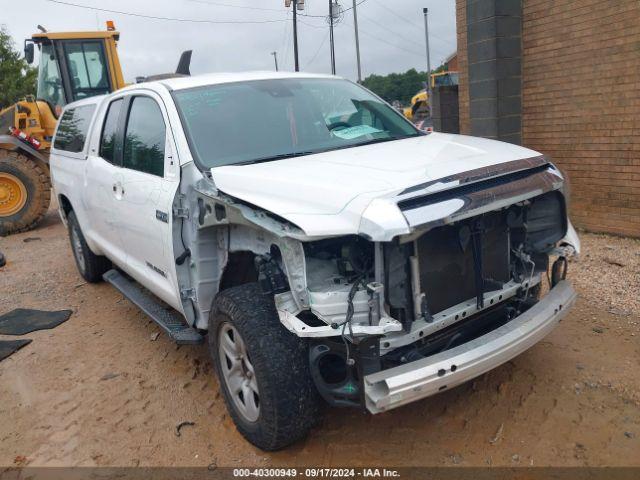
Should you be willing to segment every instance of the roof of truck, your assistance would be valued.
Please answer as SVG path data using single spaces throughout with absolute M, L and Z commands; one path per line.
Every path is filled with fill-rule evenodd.
M 203 86 L 247 81 L 277 79 L 294 78 L 342 78 L 324 74 L 314 74 L 294 72 L 282 72 L 256 71 L 254 72 L 215 73 L 155 80 L 148 82 L 135 83 L 109 94 L 96 96 L 71 102 L 65 106 L 65 110 L 71 107 L 76 107 L 86 104 L 98 104 L 112 95 L 140 88 L 146 85 L 155 85 L 157 90 L 159 84 L 170 90 L 180 90 Z
M 157 80 L 171 90 L 179 90 L 196 87 L 210 85 L 258 80 L 282 79 L 287 78 L 341 78 L 329 75 L 293 72 L 253 71 L 255 72 L 214 73 Z

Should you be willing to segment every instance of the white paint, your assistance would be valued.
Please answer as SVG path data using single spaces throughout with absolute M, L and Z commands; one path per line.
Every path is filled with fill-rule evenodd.
M 434 133 L 426 136 L 345 149 L 253 165 L 217 167 L 211 170 L 214 182 L 221 191 L 272 212 L 296 224 L 310 236 L 324 236 L 362 233 L 380 241 L 391 239 L 383 231 L 393 230 L 395 234 L 409 233 L 409 228 L 396 204 L 398 194 L 407 188 L 471 170 L 516 160 L 538 156 L 538 152 L 511 144 L 480 138 L 447 134 Z M 432 191 L 447 184 L 440 183 L 431 187 Z

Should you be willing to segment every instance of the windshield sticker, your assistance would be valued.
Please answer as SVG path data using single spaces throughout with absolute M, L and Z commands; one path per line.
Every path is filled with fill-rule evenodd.
M 337 130 L 333 130 L 332 133 L 336 136 L 343 139 L 348 140 L 354 139 L 366 135 L 371 134 L 382 133 L 383 131 L 367 125 L 356 126 Z

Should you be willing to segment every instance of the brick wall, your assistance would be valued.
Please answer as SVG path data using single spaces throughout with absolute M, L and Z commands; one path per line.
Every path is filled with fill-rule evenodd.
M 458 58 L 457 54 L 453 54 L 446 62 L 447 68 L 447 70 L 452 71 L 458 71 L 459 69 Z
M 467 61 L 469 96 L 470 134 L 518 144 L 522 142 L 522 0 L 469 0 L 466 5 L 467 35 Z
M 433 129 L 438 132 L 460 134 L 459 123 L 459 101 L 458 86 L 455 85 L 451 86 L 442 86 L 436 87 L 433 91 L 431 106 L 432 113 Z
M 468 72 L 467 41 L 466 1 L 458 0 L 456 2 L 457 45 L 457 59 L 459 72 L 459 119 L 460 133 L 465 134 L 469 134 L 470 128 L 469 101 Z
M 636 0 L 523 0 L 522 50 L 522 140 L 524 145 L 549 155 L 557 165 L 569 174 L 572 192 L 571 217 L 575 224 L 588 230 L 640 237 L 640 2 Z M 460 89 L 461 130 L 468 129 L 469 111 L 462 105 L 468 102 L 468 78 L 462 75 Z M 457 0 L 459 49 L 462 37 L 466 38 L 466 24 L 460 23 L 466 1 Z

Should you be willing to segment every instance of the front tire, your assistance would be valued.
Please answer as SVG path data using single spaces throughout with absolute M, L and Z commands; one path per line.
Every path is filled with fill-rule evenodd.
M 97 255 L 92 252 L 83 235 L 75 213 L 72 210 L 67 216 L 70 243 L 79 273 L 88 283 L 96 283 L 102 281 L 102 277 L 111 267 L 111 263 L 106 257 Z
M 305 437 L 315 422 L 318 410 L 318 397 L 309 371 L 307 346 L 304 341 L 286 330 L 280 323 L 272 298 L 263 295 L 257 284 L 251 283 L 227 289 L 217 295 L 210 313 L 208 334 L 211 357 L 215 366 L 226 405 L 240 433 L 251 443 L 259 448 L 269 451 L 281 449 Z
M 42 220 L 49 207 L 51 186 L 48 168 L 40 163 L 20 153 L 0 148 L 0 236 L 31 230 Z

